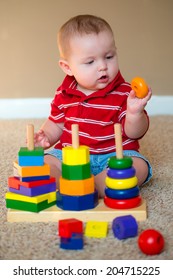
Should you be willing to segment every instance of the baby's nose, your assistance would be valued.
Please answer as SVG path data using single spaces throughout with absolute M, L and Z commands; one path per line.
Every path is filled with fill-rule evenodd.
M 105 61 L 101 61 L 99 64 L 99 68 L 98 66 L 99 71 L 103 71 L 107 69 L 107 63 Z

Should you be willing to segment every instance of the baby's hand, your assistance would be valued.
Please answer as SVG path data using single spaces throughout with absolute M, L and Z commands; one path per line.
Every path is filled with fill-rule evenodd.
M 147 104 L 147 103 L 150 99 L 152 95 L 152 91 L 150 87 L 147 95 L 147 96 L 143 98 L 140 98 L 136 97 L 134 89 L 133 91 L 132 89 L 127 99 L 127 110 L 131 113 L 133 114 L 140 113 L 142 112 Z
M 34 144 L 36 147 L 40 146 L 38 147 L 43 147 L 45 149 L 50 147 L 50 143 L 48 138 L 45 134 L 43 130 L 39 130 L 38 132 L 34 134 Z

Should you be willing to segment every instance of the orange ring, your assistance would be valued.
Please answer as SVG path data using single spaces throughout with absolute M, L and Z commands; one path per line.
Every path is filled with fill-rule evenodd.
M 143 79 L 139 77 L 135 77 L 131 82 L 131 86 L 133 90 L 134 90 L 137 97 L 140 98 L 145 98 L 143 97 L 147 96 L 148 92 L 148 87 L 144 79 Z

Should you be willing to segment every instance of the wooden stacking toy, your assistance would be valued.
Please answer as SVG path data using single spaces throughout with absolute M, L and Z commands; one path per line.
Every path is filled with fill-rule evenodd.
M 98 203 L 98 193 L 95 189 L 94 184 L 94 177 L 91 173 L 90 166 L 90 162 L 89 147 L 82 145 L 80 147 L 79 142 L 78 125 L 73 123 L 72 128 L 72 146 L 67 146 L 62 149 L 62 175 L 59 182 L 59 190 L 57 193 L 57 206 L 64 210 L 73 210 L 77 211 L 91 209 L 95 207 Z
M 8 182 L 9 192 L 6 193 L 6 207 L 8 208 L 26 211 L 38 212 L 56 204 L 56 185 L 55 178 L 50 177 L 50 166 L 44 163 L 44 151 L 42 147 L 34 147 L 34 128 L 32 124 L 28 124 L 27 127 L 27 147 L 21 147 L 18 153 L 18 160 L 14 162 L 13 166 L 14 168 L 14 176 L 8 178 Z
M 135 170 L 133 166 L 132 167 L 133 162 L 131 157 L 123 156 L 122 142 L 121 125 L 119 124 L 115 124 L 115 128 L 116 150 L 116 156 L 110 158 L 108 164 L 108 169 L 106 178 L 105 182 L 106 184 L 104 201 L 105 205 L 111 208 L 118 209 L 127 209 L 134 208 L 140 206 L 142 200 L 139 191 L 139 187 L 137 186 L 138 182 L 137 178 L 135 175 Z

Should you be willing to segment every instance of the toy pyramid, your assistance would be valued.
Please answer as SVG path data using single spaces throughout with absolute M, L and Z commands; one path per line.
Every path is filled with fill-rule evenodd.
M 141 205 L 142 199 L 139 192 L 139 188 L 137 185 L 138 181 L 135 175 L 136 171 L 132 166 L 133 162 L 131 157 L 123 157 L 122 143 L 121 128 L 121 124 L 115 124 L 116 151 L 116 156 L 110 158 L 108 164 L 108 169 L 106 179 L 105 181 L 106 185 L 104 201 L 105 205 L 111 208 L 118 209 L 129 209 L 137 207 Z
M 50 177 L 50 166 L 44 163 L 44 151 L 42 147 L 34 147 L 34 128 L 31 124 L 27 126 L 27 147 L 21 147 L 18 153 L 18 161 L 15 161 L 13 165 L 14 169 L 14 176 L 8 178 L 8 182 L 9 192 L 6 193 L 6 207 L 8 208 L 26 211 L 39 212 L 51 206 L 56 204 L 56 185 L 55 178 Z
M 90 166 L 89 147 L 83 145 L 79 145 L 78 125 L 73 123 L 72 128 L 72 147 L 70 146 L 66 147 L 62 149 L 62 175 L 60 179 L 59 191 L 57 193 L 57 206 L 64 210 L 70 210 L 79 211 L 83 210 L 92 209 L 96 207 L 98 203 L 98 193 L 95 189 L 94 182 L 94 177 L 91 173 Z

